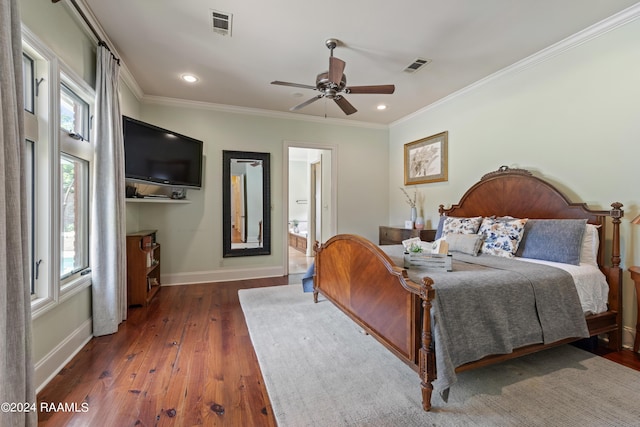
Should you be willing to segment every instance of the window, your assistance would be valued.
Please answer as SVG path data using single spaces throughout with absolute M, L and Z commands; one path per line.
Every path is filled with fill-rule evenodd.
M 52 280 L 53 269 L 51 248 L 53 224 L 55 219 L 52 215 L 53 197 L 52 193 L 53 169 L 50 161 L 54 148 L 54 143 L 50 119 L 53 113 L 50 108 L 52 80 L 54 75 L 55 56 L 27 30 L 23 28 L 23 83 L 25 111 L 24 115 L 26 175 L 28 230 L 29 279 L 27 285 L 31 290 L 32 314 L 35 318 L 48 307 L 53 306 L 58 295 L 54 286 L 56 282 Z M 36 89 L 36 82 L 40 82 L 39 89 Z
M 23 54 L 23 73 L 24 95 L 24 109 L 29 112 L 33 114 L 35 110 L 34 109 L 34 87 L 35 83 L 34 74 L 34 60 L 26 54 Z
M 61 121 L 60 126 L 73 137 L 80 139 L 89 140 L 89 104 L 63 83 L 61 84 L 60 99 L 60 117 Z
M 62 293 L 89 279 L 89 237 L 90 165 L 93 154 L 93 147 L 90 141 L 90 117 L 92 101 L 92 95 L 83 82 L 65 68 L 60 74 L 61 83 L 59 87 L 60 107 L 59 160 L 58 203 L 60 216 L 59 223 L 59 267 L 60 289 Z
M 25 145 L 29 243 L 28 253 L 30 258 L 29 281 L 25 286 L 30 286 L 32 302 L 32 317 L 35 318 L 81 289 L 91 285 L 89 245 L 90 203 L 90 177 L 93 146 L 91 142 L 90 116 L 95 96 L 93 89 L 30 32 L 27 28 L 23 27 L 23 67 L 25 114 Z
M 88 219 L 89 215 L 88 204 L 89 191 L 88 186 L 88 162 L 63 153 L 60 157 L 60 178 L 61 188 L 60 203 L 61 211 L 60 215 L 61 221 L 60 275 L 61 279 L 65 279 L 89 267 L 88 244 Z
M 30 294 L 33 295 L 36 293 L 35 284 L 35 270 L 36 266 L 35 255 L 35 238 L 34 234 L 35 226 L 35 214 L 34 210 L 35 202 L 35 170 L 34 166 L 35 158 L 35 143 L 27 139 L 25 146 L 25 167 L 27 199 L 28 231 L 28 242 L 29 266 L 29 280 Z

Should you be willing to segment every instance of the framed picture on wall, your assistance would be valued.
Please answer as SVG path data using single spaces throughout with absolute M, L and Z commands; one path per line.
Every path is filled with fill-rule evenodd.
M 409 185 L 447 181 L 448 179 L 448 132 L 445 131 L 404 145 L 404 184 Z

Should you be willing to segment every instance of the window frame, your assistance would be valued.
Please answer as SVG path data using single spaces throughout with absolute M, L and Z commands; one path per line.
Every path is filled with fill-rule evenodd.
M 25 138 L 34 142 L 34 177 L 33 217 L 31 217 L 33 238 L 30 252 L 34 255 L 30 260 L 31 267 L 35 270 L 36 259 L 40 261 L 38 280 L 34 280 L 34 291 L 31 295 L 32 318 L 36 318 L 57 305 L 58 297 L 58 288 L 52 279 L 55 275 L 54 248 L 52 237 L 56 215 L 53 210 L 52 183 L 56 178 L 49 160 L 53 157 L 57 146 L 57 138 L 52 117 L 57 77 L 57 56 L 23 25 L 22 30 L 22 48 L 34 61 L 34 81 L 42 79 L 37 91 L 37 97 L 34 90 L 34 113 L 24 112 Z
M 86 227 L 87 241 L 83 244 L 87 249 L 88 266 L 70 275 L 62 277 L 59 270 L 56 277 L 59 282 L 60 299 L 63 300 L 91 284 L 91 260 L 90 251 L 91 197 L 92 185 L 91 178 L 92 174 L 94 147 L 92 133 L 92 113 L 95 108 L 95 91 L 89 85 L 64 63 L 60 62 L 59 67 L 60 80 L 58 86 L 58 97 L 60 92 L 65 89 L 71 92 L 88 106 L 86 121 L 88 127 L 85 131 L 88 135 L 83 135 L 83 139 L 78 139 L 75 134 L 64 129 L 60 126 L 60 97 L 56 104 L 58 111 L 57 123 L 59 131 L 59 147 L 56 164 L 58 168 L 57 174 L 59 180 L 60 175 L 60 158 L 64 155 L 72 156 L 87 162 L 86 179 L 86 196 L 87 222 Z M 58 240 L 57 248 L 61 248 L 60 241 L 62 237 L 62 219 L 58 218 L 56 236 Z M 61 183 L 58 179 L 56 187 L 56 195 L 60 196 Z M 57 212 L 61 211 L 61 200 L 58 198 Z M 59 252 L 57 260 L 59 268 L 62 256 Z
M 60 278 L 61 259 L 62 255 L 60 246 L 62 234 L 60 186 L 60 160 L 63 152 L 67 154 L 87 161 L 86 197 L 87 211 L 87 238 L 89 234 L 91 217 L 91 178 L 94 147 L 92 142 L 91 115 L 95 105 L 95 90 L 59 59 L 51 49 L 44 44 L 27 28 L 22 25 L 22 40 L 23 50 L 34 62 L 34 113 L 24 111 L 25 138 L 33 142 L 33 181 L 34 191 L 30 230 L 33 234 L 31 248 L 30 271 L 34 274 L 36 260 L 41 260 L 38 279 L 34 281 L 34 291 L 31 296 L 32 320 L 40 316 L 82 290 L 91 285 L 91 261 L 87 244 L 87 252 L 89 267 L 63 279 Z M 88 130 L 83 141 L 75 139 L 60 127 L 60 93 L 62 83 L 70 89 L 89 106 Z

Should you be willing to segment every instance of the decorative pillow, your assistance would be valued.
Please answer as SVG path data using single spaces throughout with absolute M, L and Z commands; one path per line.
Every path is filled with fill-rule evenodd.
M 445 237 L 451 233 L 468 234 L 475 234 L 477 233 L 483 218 L 481 216 L 477 217 L 468 218 L 460 217 L 448 217 L 444 220 L 442 236 Z
M 436 240 L 441 238 L 443 234 L 443 229 L 444 223 L 447 217 L 448 216 L 442 215 L 439 218 L 438 226 L 436 232 L 435 238 Z
M 590 264 L 597 266 L 597 261 L 599 245 L 599 240 L 598 229 L 600 226 L 592 224 L 587 223 L 586 226 L 583 238 L 581 251 L 580 256 L 580 262 Z
M 524 219 L 501 220 L 492 218 L 484 218 L 478 234 L 483 236 L 484 240 L 481 250 L 482 253 L 509 258 L 515 256 L 517 250 L 524 231 L 525 226 L 528 220 Z
M 583 237 L 586 226 L 586 220 L 576 219 L 533 219 L 528 221 L 525 229 L 525 233 L 518 251 L 518 256 L 525 258 L 531 258 L 575 265 L 579 265 L 583 241 Z
M 471 234 L 449 233 L 445 239 L 449 246 L 449 251 L 459 252 L 475 256 L 477 256 L 482 246 L 483 242 L 482 236 L 477 234 Z

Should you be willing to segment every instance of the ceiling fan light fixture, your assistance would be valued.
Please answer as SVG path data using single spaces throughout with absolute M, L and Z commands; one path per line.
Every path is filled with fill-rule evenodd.
M 332 99 L 347 116 L 358 111 L 343 95 L 352 93 L 357 94 L 392 94 L 395 90 L 395 85 L 347 86 L 346 76 L 344 72 L 346 64 L 343 60 L 333 56 L 333 50 L 340 42 L 336 39 L 327 39 L 325 43 L 327 47 L 331 52 L 329 59 L 329 70 L 316 76 L 316 86 L 280 81 L 272 81 L 271 84 L 315 90 L 321 93 L 312 98 L 289 109 L 291 111 L 296 111 L 307 106 L 321 98 Z

